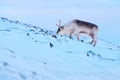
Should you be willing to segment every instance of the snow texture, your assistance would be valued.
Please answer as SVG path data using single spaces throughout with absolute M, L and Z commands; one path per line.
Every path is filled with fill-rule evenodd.
M 1 17 L 0 20 L 0 80 L 120 80 L 120 46 L 115 44 L 112 42 L 105 41 L 104 39 L 98 39 L 96 47 L 94 47 L 90 44 L 89 43 L 91 39 L 90 38 L 86 36 L 82 36 L 81 41 L 78 41 L 75 36 L 71 39 L 67 36 L 61 36 L 56 34 L 56 32 L 45 29 L 40 28 L 42 27 L 32 25 L 17 21 L 10 20 L 6 18 Z

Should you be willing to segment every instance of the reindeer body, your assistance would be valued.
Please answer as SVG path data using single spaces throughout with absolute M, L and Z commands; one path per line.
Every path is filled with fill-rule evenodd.
M 76 20 L 74 20 L 69 23 L 62 26 L 58 25 L 59 27 L 57 31 L 58 34 L 61 35 L 67 35 L 71 37 L 75 35 L 76 35 L 78 40 L 80 40 L 80 34 L 86 34 L 90 36 L 93 40 L 91 41 L 91 45 L 92 43 L 94 47 L 96 45 L 97 37 L 98 28 L 97 25 L 96 25 L 92 23 L 87 22 L 75 19 Z

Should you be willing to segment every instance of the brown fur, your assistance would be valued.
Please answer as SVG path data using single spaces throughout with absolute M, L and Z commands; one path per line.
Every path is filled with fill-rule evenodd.
M 60 27 L 58 28 L 57 32 L 58 34 L 63 35 L 69 35 L 71 37 L 75 35 L 77 35 L 77 39 L 80 40 L 79 36 L 80 38 L 80 34 L 84 34 L 82 33 L 87 34 L 93 39 L 90 43 L 94 45 L 92 46 L 95 46 L 97 41 L 97 35 L 98 29 L 97 25 L 94 24 L 89 22 L 83 21 L 76 19 L 74 20 L 67 24 L 62 26 L 61 27 L 61 22 L 59 19 L 59 22 L 60 24 L 58 24 L 56 25 Z

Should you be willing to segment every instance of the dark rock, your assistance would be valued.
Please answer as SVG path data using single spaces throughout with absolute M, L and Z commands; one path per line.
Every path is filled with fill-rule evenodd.
M 89 56 L 89 54 L 87 53 L 88 58 Z
M 33 71 L 32 73 L 33 75 L 37 75 L 37 72 Z
M 57 36 L 56 35 L 52 35 L 52 37 L 57 38 Z
M 81 42 L 84 42 L 84 40 L 81 40 Z
M 35 30 L 31 29 L 29 30 L 35 32 Z
M 9 63 L 5 62 L 3 64 L 4 67 L 8 66 L 8 64 Z
M 49 44 L 51 48 L 54 46 L 51 42 L 50 44 Z
M 28 36 L 31 34 L 27 33 L 27 37 Z

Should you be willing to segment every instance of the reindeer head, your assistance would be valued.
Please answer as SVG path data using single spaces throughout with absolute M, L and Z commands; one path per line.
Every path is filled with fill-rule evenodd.
M 59 23 L 55 25 L 59 26 L 58 27 L 57 33 L 58 33 L 64 29 L 64 26 L 61 26 L 61 20 L 59 18 Z

